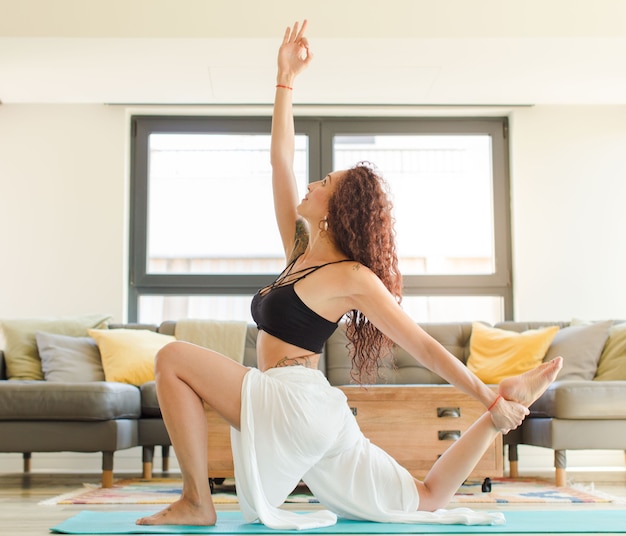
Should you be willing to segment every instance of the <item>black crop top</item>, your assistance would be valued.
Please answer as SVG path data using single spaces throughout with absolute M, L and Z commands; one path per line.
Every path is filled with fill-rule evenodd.
M 253 297 L 251 305 L 252 316 L 258 328 L 283 341 L 316 353 L 320 353 L 326 340 L 330 337 L 337 327 L 338 323 L 327 320 L 309 308 L 300 298 L 295 291 L 294 287 L 296 283 L 324 266 L 350 260 L 344 260 L 326 263 L 318 266 L 310 267 L 291 273 L 295 260 L 285 268 L 274 283 L 262 289 Z

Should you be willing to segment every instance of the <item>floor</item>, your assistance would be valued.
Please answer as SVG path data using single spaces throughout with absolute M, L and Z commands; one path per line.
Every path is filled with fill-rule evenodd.
M 0 474 L 0 535 L 37 536 L 50 535 L 49 528 L 72 516 L 80 510 L 84 510 L 85 506 L 42 506 L 40 502 L 81 487 L 83 483 L 99 484 L 99 474 L 50 474 L 34 472 L 26 475 L 15 473 Z M 626 509 L 626 470 L 595 471 L 570 471 L 567 476 L 572 483 L 594 488 L 598 490 L 623 499 L 622 504 L 579 504 L 574 507 L 602 510 L 612 508 Z M 88 509 L 99 510 L 116 509 L 137 510 L 138 506 L 97 506 L 90 505 Z M 538 505 L 514 507 L 508 505 L 496 508 L 502 511 L 517 509 L 538 509 Z M 546 505 L 545 509 L 568 509 L 572 506 Z M 550 473 L 540 474 L 535 473 L 529 476 L 551 477 Z M 116 475 L 117 478 L 136 477 L 136 473 L 131 475 Z M 220 509 L 236 509 L 230 506 L 220 506 Z M 492 505 L 485 506 L 492 510 L 497 509 Z M 150 509 L 144 506 L 140 509 Z

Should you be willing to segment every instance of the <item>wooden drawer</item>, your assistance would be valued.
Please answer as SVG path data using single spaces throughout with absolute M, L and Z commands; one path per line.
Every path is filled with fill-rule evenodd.
M 208 429 L 208 474 L 209 478 L 229 478 L 234 476 L 234 468 L 232 456 L 230 437 L 230 425 L 210 407 L 205 404 L 205 411 L 207 419 Z
M 349 403 L 365 436 L 386 451 L 418 478 L 423 478 L 440 455 L 474 422 L 485 412 L 485 408 L 473 398 L 448 385 L 434 386 L 419 386 L 377 385 L 364 388 L 356 386 L 341 387 L 348 398 Z M 503 476 L 502 436 L 500 434 L 484 455 L 471 475 L 475 478 Z
M 355 413 L 359 425 L 366 437 L 385 450 L 416 477 L 423 478 L 437 459 L 485 410 L 480 403 L 451 386 L 400 386 L 396 385 L 382 386 L 363 387 L 353 386 L 340 387 L 348 398 L 348 403 Z M 209 407 L 205 405 L 208 427 L 208 476 L 212 478 L 228 478 L 234 475 L 230 438 L 230 426 Z M 471 474 L 472 478 L 498 477 L 503 475 L 502 435 L 499 435 Z

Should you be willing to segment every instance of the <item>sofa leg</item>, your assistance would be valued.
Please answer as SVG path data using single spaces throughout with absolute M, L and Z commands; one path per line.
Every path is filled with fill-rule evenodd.
M 24 452 L 23 455 L 23 472 L 26 473 L 30 473 L 31 469 L 31 463 L 32 453 L 28 452 Z
M 153 466 L 154 446 L 144 446 L 142 450 L 143 473 L 142 475 L 144 479 L 151 479 L 153 475 Z
M 142 478 L 148 480 L 152 479 L 153 475 L 153 466 L 152 462 L 143 462 L 142 471 Z
M 566 457 L 566 450 L 555 450 L 555 483 L 557 487 L 563 487 L 567 485 L 567 479 L 566 468 L 567 464 Z
M 168 445 L 162 445 L 162 471 L 165 473 L 169 472 L 170 461 L 169 457 L 170 451 L 170 446 Z
M 103 452 L 102 463 L 102 479 L 101 484 L 102 488 L 111 488 L 113 485 L 113 457 L 114 453 L 109 451 Z
M 509 478 L 519 478 L 518 455 L 518 446 L 515 444 L 509 444 L 508 447 L 509 471 Z
M 555 485 L 558 487 L 565 487 L 567 484 L 567 478 L 566 469 L 562 468 L 556 468 L 555 471 Z

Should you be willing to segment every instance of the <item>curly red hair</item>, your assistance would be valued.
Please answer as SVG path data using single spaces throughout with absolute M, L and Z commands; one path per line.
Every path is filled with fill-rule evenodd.
M 346 256 L 366 266 L 378 276 L 397 301 L 401 302 L 402 290 L 402 277 L 399 271 L 395 240 L 394 222 L 392 214 L 392 203 L 389 197 L 387 184 L 372 163 L 360 162 L 355 166 L 348 170 L 329 199 L 327 221 L 335 244 Z M 381 332 L 358 310 L 352 310 L 346 316 L 346 330 L 352 362 L 352 377 L 359 383 L 373 381 L 377 376 L 381 361 L 389 352 L 394 343 Z

